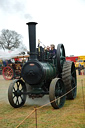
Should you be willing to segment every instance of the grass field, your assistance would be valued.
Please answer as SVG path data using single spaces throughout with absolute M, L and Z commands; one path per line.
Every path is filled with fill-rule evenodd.
M 37 128 L 85 128 L 85 112 L 84 108 L 85 100 L 85 76 L 81 75 L 83 76 L 77 76 L 77 87 L 78 85 L 77 92 L 77 96 L 75 100 L 66 100 L 64 107 L 60 109 L 56 110 L 54 109 L 50 106 L 46 106 L 38 110 L 37 111 Z M 39 105 L 31 105 L 25 104 L 23 107 L 16 109 L 10 106 L 7 99 L 7 93 L 8 87 L 11 81 L 5 81 L 1 76 L 0 81 L 0 128 L 16 128 L 20 122 L 24 119 L 34 110 L 34 107 L 39 107 Z M 35 112 L 30 117 L 25 120 L 19 127 L 20 128 L 36 128 Z M 83 80 L 83 87 L 84 97 L 84 101 L 83 103 L 82 86 L 81 80 Z

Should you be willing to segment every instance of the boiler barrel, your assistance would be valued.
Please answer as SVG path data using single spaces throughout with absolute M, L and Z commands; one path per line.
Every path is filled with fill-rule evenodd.
M 56 74 L 56 68 L 52 65 L 51 65 L 48 63 L 41 62 L 37 61 L 30 61 L 28 62 L 24 65 L 22 69 L 21 74 L 25 82 L 31 85 L 36 85 L 41 83 L 42 82 L 48 80 L 46 81 L 51 80 L 54 78 L 55 78 Z
M 52 65 L 48 63 L 42 63 L 40 64 L 44 67 L 43 68 L 45 74 L 44 75 L 44 79 L 47 80 L 52 80 L 55 76 L 56 78 L 56 68 Z

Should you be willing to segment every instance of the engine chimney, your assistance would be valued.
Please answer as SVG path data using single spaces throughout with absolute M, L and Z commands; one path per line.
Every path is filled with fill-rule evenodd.
M 36 47 L 36 24 L 38 23 L 34 22 L 30 22 L 26 23 L 28 25 L 29 39 L 29 44 L 30 52 L 30 56 L 29 60 L 37 60 L 37 56 Z

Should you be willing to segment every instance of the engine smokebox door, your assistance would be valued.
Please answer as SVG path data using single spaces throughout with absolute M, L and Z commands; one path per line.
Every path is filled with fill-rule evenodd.
M 43 68 L 41 64 L 40 63 L 36 61 L 37 62 L 27 62 L 23 67 L 21 73 L 21 75 L 25 81 L 26 82 L 31 85 L 37 84 L 41 82 L 43 80 L 44 74 Z

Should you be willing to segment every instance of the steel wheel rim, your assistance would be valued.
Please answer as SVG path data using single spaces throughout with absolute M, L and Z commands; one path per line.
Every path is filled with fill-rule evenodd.
M 51 104 L 54 109 L 58 109 L 64 106 L 63 105 L 64 105 L 66 99 L 66 96 L 64 94 L 65 94 L 66 90 L 65 90 L 65 87 L 63 81 L 60 78 L 56 78 L 52 80 L 51 84 L 50 84 L 50 89 L 49 89 L 49 98 L 50 98 Z M 63 96 L 64 95 L 64 96 Z
M 11 80 L 13 78 L 14 74 L 14 73 L 13 69 L 9 66 L 6 67 L 5 66 L 2 72 L 3 76 L 5 80 Z
M 23 92 L 26 92 L 26 87 L 23 81 L 21 80 L 14 80 L 10 85 L 9 87 L 8 94 L 9 103 L 14 107 L 16 108 L 20 107 L 25 103 L 26 99 L 26 95 L 23 94 Z
M 66 61 L 63 66 L 62 75 L 62 79 L 64 83 L 66 88 L 66 92 L 70 92 L 67 94 L 67 99 L 72 99 L 76 98 L 77 92 L 77 82 L 76 71 L 74 62 L 70 61 Z
M 77 90 L 76 92 L 77 88 L 76 86 L 77 84 L 76 72 L 74 63 L 72 63 L 71 72 L 71 84 L 73 91 L 72 89 L 72 94 L 74 99 L 76 96 L 76 94 Z M 75 89 L 73 89 L 73 88 L 74 88 Z
M 64 88 L 61 86 L 62 82 L 62 81 L 59 80 L 57 84 L 56 83 L 55 91 L 55 95 L 56 97 L 54 98 L 59 100 L 56 100 L 56 103 L 59 108 L 61 108 L 63 105 L 65 98 L 66 97 L 61 97 L 63 94 L 63 90 L 65 92 Z

